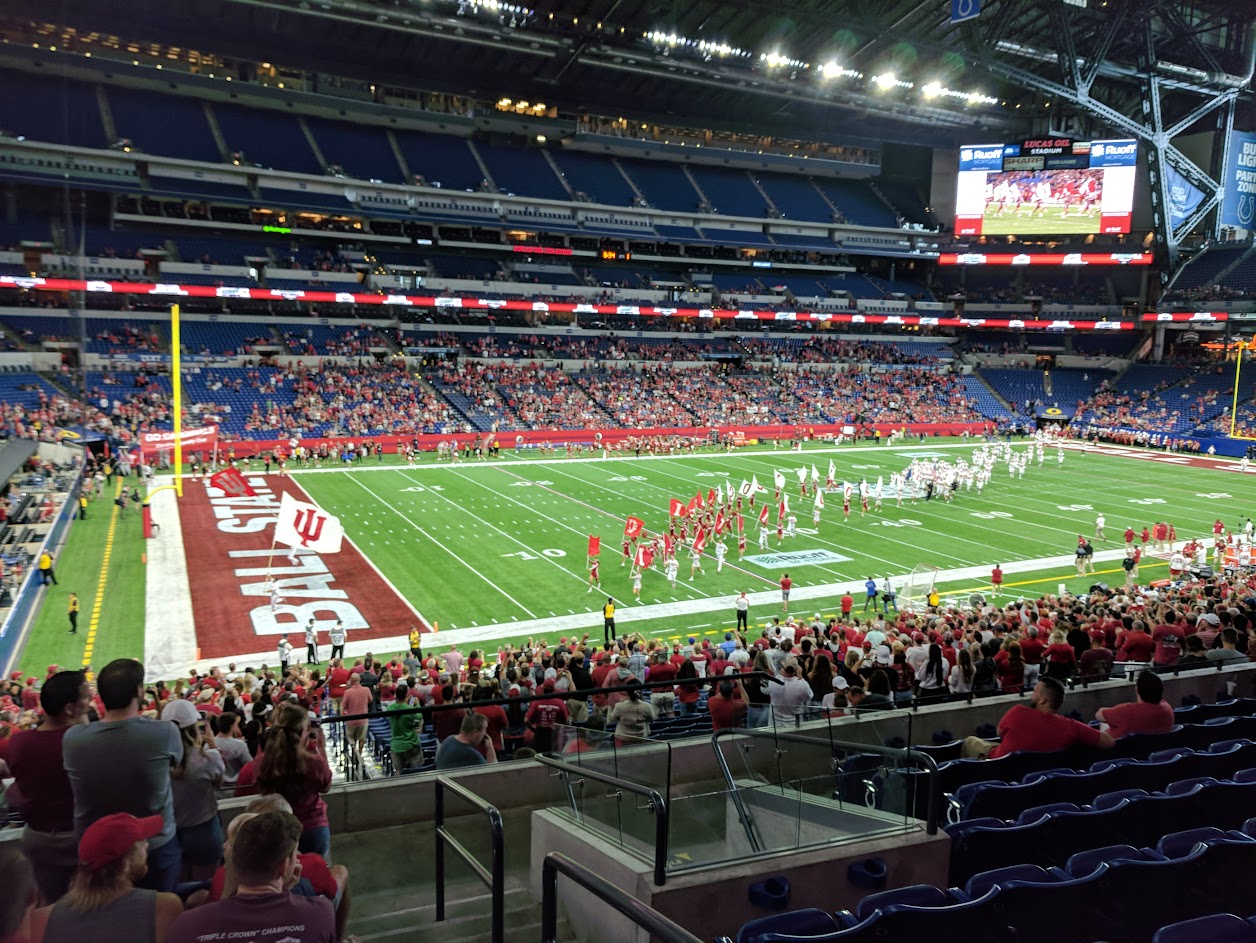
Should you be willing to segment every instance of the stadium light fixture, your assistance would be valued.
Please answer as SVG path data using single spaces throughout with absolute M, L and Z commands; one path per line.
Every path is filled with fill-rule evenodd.
M 901 88 L 910 89 L 914 87 L 914 83 L 900 79 L 892 72 L 886 72 L 873 76 L 872 81 L 881 91 L 886 91 L 892 88 Z
M 925 85 L 921 88 L 921 92 L 925 98 L 930 99 L 934 98 L 941 94 L 943 90 L 943 86 L 936 80 Z
M 834 60 L 830 60 L 819 66 L 819 73 L 822 78 L 827 79 L 832 79 L 840 77 L 846 77 L 857 78 L 863 75 L 856 70 L 843 67 Z

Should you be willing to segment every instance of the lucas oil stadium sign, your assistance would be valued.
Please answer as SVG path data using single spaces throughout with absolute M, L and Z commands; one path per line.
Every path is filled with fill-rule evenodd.
M 765 568 L 771 569 L 809 565 L 820 565 L 834 563 L 848 562 L 852 558 L 827 550 L 808 550 L 782 553 L 754 555 L 745 558 L 746 562 Z

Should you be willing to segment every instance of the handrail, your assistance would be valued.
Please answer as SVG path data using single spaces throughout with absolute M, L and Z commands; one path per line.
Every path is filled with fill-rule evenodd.
M 930 836 L 937 833 L 937 804 L 939 796 L 939 773 L 937 761 L 929 754 L 910 747 L 902 748 L 835 740 L 830 737 L 828 743 L 831 749 L 848 752 L 869 753 L 896 758 L 919 761 L 928 774 L 928 802 L 926 816 L 926 831 Z M 826 741 L 820 738 L 774 731 L 763 728 L 728 728 L 712 734 L 712 746 L 718 756 L 722 757 L 717 740 L 726 735 L 749 736 L 804 744 L 812 746 L 823 745 Z
M 523 695 L 399 708 L 354 714 L 336 714 L 318 718 L 320 724 L 339 723 L 354 720 L 387 719 L 400 715 L 442 710 L 471 709 L 482 706 L 524 704 L 543 699 L 575 700 L 599 695 L 675 687 L 680 684 L 716 685 L 725 678 L 721 677 L 713 677 L 636 683 L 634 684 L 587 688 Z M 734 680 L 760 679 L 777 684 L 783 684 L 782 680 L 771 672 L 755 671 L 728 676 Z
M 712 737 L 713 748 L 719 765 L 723 774 L 736 811 L 745 833 L 752 852 L 761 852 L 763 849 L 753 821 L 746 807 L 739 790 L 736 786 L 734 779 L 726 758 Z
M 543 860 L 543 874 L 541 935 L 542 943 L 556 943 L 558 913 L 557 878 L 560 873 L 588 891 L 650 934 L 651 938 L 666 943 L 703 943 L 703 941 L 664 915 L 636 899 L 604 878 L 559 852 L 549 852 Z
M 656 825 L 653 881 L 656 886 L 663 886 L 666 882 L 666 867 L 670 832 L 669 823 L 669 811 L 667 801 L 657 790 L 592 769 L 569 764 L 558 755 L 551 753 L 543 753 L 535 756 L 535 760 L 565 776 L 578 775 L 645 798 L 650 802 L 650 810 L 655 815 Z
M 442 776 L 435 779 L 435 825 L 436 845 L 435 868 L 436 898 L 436 922 L 445 920 L 445 850 L 446 844 L 463 860 L 489 889 L 491 898 L 491 943 L 504 943 L 504 904 L 505 882 L 504 827 L 502 816 L 498 809 L 456 782 Z M 446 789 L 487 815 L 490 827 L 492 848 L 490 868 L 485 868 L 445 827 L 445 793 Z

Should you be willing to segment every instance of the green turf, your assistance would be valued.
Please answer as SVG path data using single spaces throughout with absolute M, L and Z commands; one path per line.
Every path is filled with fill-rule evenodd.
M 370 472 L 303 475 L 299 481 L 319 503 L 340 516 L 358 545 L 429 620 L 439 620 L 442 628 L 462 628 L 595 611 L 601 600 L 586 591 L 585 547 L 590 533 L 603 538 L 603 590 L 621 599 L 630 599 L 629 569 L 619 565 L 624 516 L 636 514 L 651 528 L 664 527 L 669 497 L 686 498 L 728 478 L 736 484 L 753 473 L 770 486 L 774 467 L 789 473 L 791 502 L 802 528 L 810 525 L 811 499 L 799 499 L 793 469 L 816 462 L 824 475 L 828 454 L 799 455 L 784 452 L 655 460 L 618 459 L 605 462 L 521 461 L 501 467 L 468 463 Z M 819 533 L 787 540 L 780 551 L 826 550 L 849 559 L 816 566 L 743 565 L 716 576 L 712 561 L 694 583 L 688 582 L 688 557 L 682 554 L 682 581 L 674 590 L 658 572 L 644 575 L 642 604 L 710 598 L 712 609 L 724 610 L 735 591 L 771 589 L 786 568 L 798 586 L 903 574 L 922 562 L 949 569 L 1071 554 L 1079 533 L 1091 534 L 1098 510 L 1107 516 L 1110 549 L 1126 525 L 1171 519 L 1181 537 L 1209 532 L 1216 516 L 1232 518 L 1255 494 L 1246 480 L 1227 472 L 1183 468 L 1104 455 L 1069 452 L 1061 468 L 1050 451 L 1045 467 L 1031 466 L 1023 480 L 1010 480 L 1002 465 L 984 494 L 964 493 L 950 506 L 936 500 L 897 508 L 889 501 L 881 515 L 852 513 L 850 524 L 841 523 L 840 497 L 829 494 Z M 886 476 L 906 465 L 909 453 L 933 450 L 927 445 L 843 451 L 835 455 L 838 477 Z M 749 556 L 759 553 L 748 507 Z M 953 459 L 967 450 L 943 450 Z M 779 550 L 773 534 L 770 553 Z
M 93 607 L 99 583 L 110 518 L 116 507 L 103 498 L 90 503 L 87 519 L 72 521 L 67 539 L 58 555 L 55 568 L 59 584 L 40 591 L 44 595 L 18 664 L 22 671 L 42 677 L 50 663 L 66 667 L 83 666 Z M 131 509 L 117 523 L 107 581 L 91 658 L 92 667 L 97 668 L 116 658 L 141 656 L 144 647 L 145 569 L 141 558 L 145 550 L 139 514 Z M 70 591 L 78 592 L 80 606 L 78 635 L 68 635 L 67 605 Z
M 983 219 L 983 232 L 987 234 L 1035 234 L 1086 234 L 1099 232 L 1100 218 L 1097 208 L 1093 216 L 1077 215 L 1075 210 L 1065 216 L 1063 207 L 1053 206 L 1047 208 L 1040 214 L 1038 210 L 1025 209 L 1001 214 L 997 209 L 987 209 Z

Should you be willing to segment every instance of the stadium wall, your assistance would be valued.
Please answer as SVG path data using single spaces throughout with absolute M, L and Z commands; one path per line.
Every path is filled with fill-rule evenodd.
M 433 434 L 302 438 L 299 443 L 308 448 L 316 448 L 325 443 L 332 449 L 369 442 L 382 442 L 387 453 L 395 451 L 398 443 L 418 440 L 422 449 L 433 450 L 438 443 L 456 439 L 466 441 L 481 435 L 495 435 L 502 447 L 508 449 L 516 445 L 533 447 L 546 442 L 559 445 L 571 444 L 620 443 L 630 438 L 664 436 L 707 439 L 713 431 L 721 435 L 743 433 L 747 443 L 794 438 L 796 430 L 802 429 L 804 438 L 812 440 L 852 434 L 855 426 L 846 424 L 776 424 L 760 426 L 683 427 L 638 429 L 621 429 L 501 430 L 494 433 L 468 432 Z M 861 429 L 880 429 L 885 437 L 893 429 L 906 428 L 910 434 L 930 437 L 943 436 L 978 435 L 995 428 L 993 423 L 883 423 L 859 423 Z M 289 446 L 289 440 L 222 440 L 219 449 L 234 447 L 237 457 L 246 457 Z

